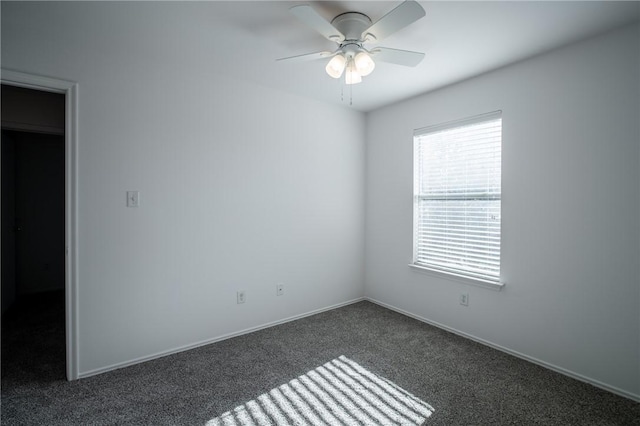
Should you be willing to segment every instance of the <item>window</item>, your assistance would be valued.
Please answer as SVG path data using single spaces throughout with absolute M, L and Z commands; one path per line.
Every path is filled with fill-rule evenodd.
M 501 138 L 502 128 L 501 111 L 417 130 L 414 134 L 414 245 L 413 266 L 424 268 L 471 279 L 485 283 L 500 285 L 501 189 Z

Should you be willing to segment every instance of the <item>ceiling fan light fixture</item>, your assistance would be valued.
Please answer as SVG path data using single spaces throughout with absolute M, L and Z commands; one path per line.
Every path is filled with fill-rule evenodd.
M 356 71 L 363 77 L 369 75 L 373 71 L 375 67 L 375 63 L 371 57 L 368 53 L 363 51 L 357 54 L 354 59 Z
M 328 63 L 325 69 L 328 75 L 334 78 L 340 78 L 343 73 L 345 69 L 346 63 L 346 59 L 343 55 L 339 54 L 333 57 Z
M 376 61 L 386 62 L 415 67 L 424 58 L 424 53 L 380 47 L 370 51 L 363 47 L 364 43 L 378 42 L 425 16 L 425 11 L 418 1 L 410 0 L 405 0 L 374 23 L 365 13 L 354 11 L 342 13 L 336 16 L 329 22 L 309 5 L 304 4 L 294 6 L 289 10 L 303 22 L 327 39 L 338 44 L 338 48 L 334 52 L 324 51 L 278 59 L 296 61 L 332 57 L 325 67 L 327 73 L 331 78 L 339 79 L 344 74 L 345 84 L 350 85 L 360 83 L 363 77 L 369 75 L 375 69 L 376 64 L 372 58 L 371 53 L 375 55 Z
M 354 84 L 360 83 L 362 80 L 362 78 L 360 74 L 357 70 L 353 60 L 352 60 L 347 64 L 346 68 L 345 79 L 345 84 L 349 85 Z

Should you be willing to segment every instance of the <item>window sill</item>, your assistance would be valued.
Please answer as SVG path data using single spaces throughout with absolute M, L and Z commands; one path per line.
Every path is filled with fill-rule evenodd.
M 507 284 L 500 282 L 496 282 L 481 280 L 441 271 L 423 266 L 421 266 L 414 264 L 409 264 L 408 266 L 419 272 L 426 273 L 441 278 L 465 284 L 477 286 L 489 289 L 496 291 L 500 291 Z

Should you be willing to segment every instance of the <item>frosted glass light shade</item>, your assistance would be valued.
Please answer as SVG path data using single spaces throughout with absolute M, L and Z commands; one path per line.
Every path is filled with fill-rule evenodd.
M 368 75 L 374 70 L 375 66 L 374 62 L 368 53 L 364 52 L 360 52 L 354 57 L 355 66 L 359 74 L 363 77 Z
M 345 82 L 347 85 L 360 83 L 362 80 L 361 76 L 357 70 L 352 60 L 346 67 Z
M 334 78 L 340 78 L 345 68 L 346 62 L 346 58 L 342 55 L 336 55 L 330 60 L 325 69 L 328 75 Z

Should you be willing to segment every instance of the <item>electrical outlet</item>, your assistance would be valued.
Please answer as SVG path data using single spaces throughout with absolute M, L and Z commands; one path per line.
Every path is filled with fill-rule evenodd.
M 282 296 L 284 293 L 284 285 L 283 283 L 280 283 L 276 284 L 276 295 L 278 296 Z
M 468 293 L 461 293 L 459 299 L 460 304 L 464 306 L 468 306 L 469 302 L 469 297 Z
M 246 297 L 245 292 L 241 290 L 237 292 L 237 304 L 240 304 L 245 303 L 246 299 Z

